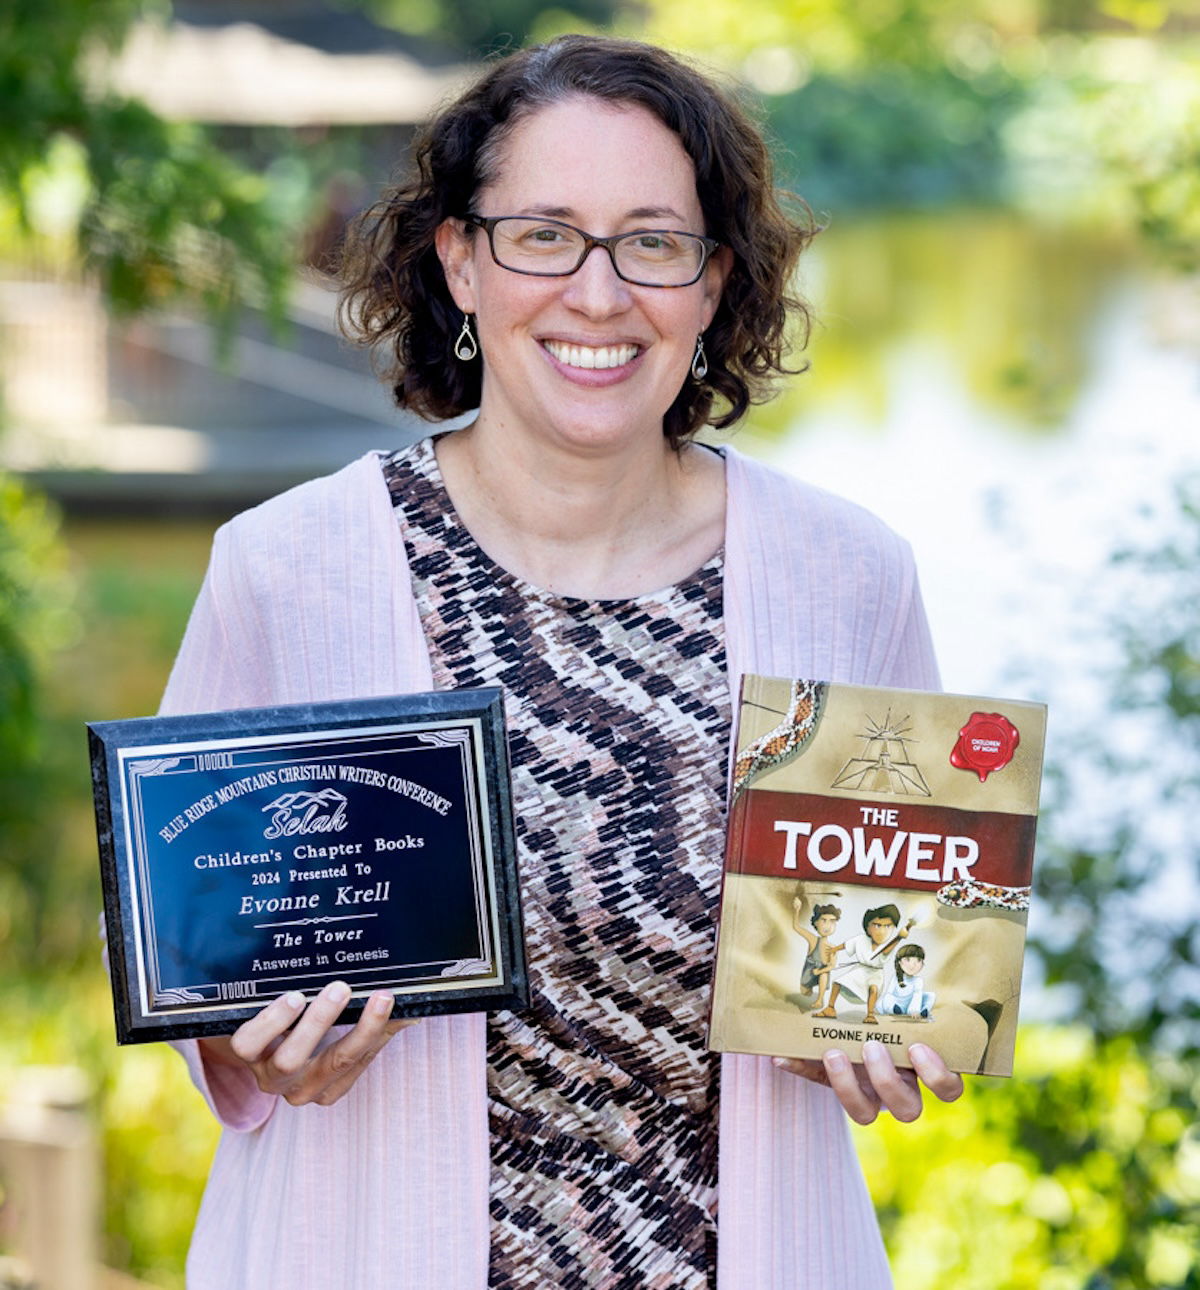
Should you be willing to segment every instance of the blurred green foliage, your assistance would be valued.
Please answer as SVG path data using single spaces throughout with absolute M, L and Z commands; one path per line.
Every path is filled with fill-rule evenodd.
M 13 478 L 0 475 L 0 767 L 0 946 L 10 945 L 22 956 L 41 943 L 55 872 L 45 861 L 45 847 L 55 828 L 56 812 L 48 817 L 43 805 L 53 797 L 41 690 L 47 681 L 46 661 L 71 640 L 75 629 L 72 605 L 73 584 L 65 548 L 58 535 L 58 514 L 43 496 L 29 491 Z
M 887 1119 L 855 1135 L 886 1234 L 896 1285 L 954 1286 L 958 1290 L 1145 1290 L 1200 1286 L 1200 1138 L 1193 1112 L 1200 1089 L 1200 1073 L 1148 1052 L 1131 1039 L 1097 1040 L 1088 1028 L 1026 1027 L 1020 1034 L 1015 1061 L 1021 1076 L 1010 1081 L 972 1080 L 962 1100 L 951 1107 L 932 1106 L 917 1124 L 903 1125 Z
M 1040 853 L 1037 895 L 1050 914 L 1033 943 L 1049 986 L 1060 990 L 1071 1016 L 1087 1017 L 1099 1041 L 1134 1040 L 1146 1051 L 1172 1055 L 1193 1074 L 1200 1069 L 1200 910 L 1196 904 L 1198 846 L 1194 822 L 1200 817 L 1200 623 L 1194 609 L 1200 601 L 1200 476 L 1178 482 L 1177 511 L 1168 536 L 1126 545 L 1115 555 L 1115 583 L 1123 589 L 1121 603 L 1106 609 L 1102 627 L 1113 635 L 1118 652 L 1106 675 L 1107 708 L 1099 729 L 1096 714 L 1062 714 L 1061 753 L 1047 784 L 1048 837 Z M 1076 809 L 1080 800 L 1090 803 L 1086 814 Z
M 1024 203 L 1035 213 L 1044 208 L 1075 211 L 1132 228 L 1169 263 L 1186 273 L 1200 269 L 1200 18 L 1186 38 L 1111 37 L 1065 43 L 1057 49 L 1052 66 L 1034 82 L 1026 110 L 1013 121 L 1008 133 L 1016 186 Z
M 102 1198 L 102 1258 L 107 1266 L 132 1272 L 163 1290 L 184 1290 L 183 1260 L 219 1129 L 196 1096 L 183 1062 L 164 1044 L 117 1051 L 114 1043 L 110 995 L 96 958 L 98 943 L 93 933 L 87 937 L 90 962 L 86 969 L 53 973 L 6 970 L 5 1023 L 0 1035 L 0 1086 L 7 1086 L 11 1075 L 21 1066 L 62 1064 L 66 1058 L 86 1070 L 93 1083 L 104 1174 Z
M 983 1130 L 1003 1134 L 1024 1177 L 1011 1176 L 1024 1221 L 1045 1249 L 1042 1285 L 1099 1290 L 1143 1290 L 1167 1286 L 1200 1287 L 1200 1136 L 1194 1111 L 1200 1096 L 1200 941 L 1195 820 L 1200 816 L 1200 626 L 1194 610 L 1200 599 L 1200 476 L 1178 482 L 1175 514 L 1156 514 L 1148 535 L 1117 550 L 1107 587 L 1090 591 L 1097 607 L 1079 630 L 1096 638 L 1094 670 L 1104 689 L 1101 704 L 1056 710 L 1055 758 L 1048 769 L 1035 879 L 1037 909 L 1028 950 L 1041 979 L 1040 1001 L 1079 1029 L 1045 1033 L 1042 1046 L 1027 1052 L 1032 1071 L 1001 1090 L 979 1089 Z M 1064 1036 L 1073 1033 L 1082 1055 L 1076 1069 L 1045 1066 Z M 1048 1199 L 1052 1213 L 1037 1212 Z
M 10 254 L 18 245 L 29 255 L 67 268 L 81 254 L 98 277 L 111 307 L 126 314 L 179 301 L 202 301 L 212 317 L 227 329 L 241 306 L 250 302 L 279 319 L 293 270 L 297 232 L 282 225 L 267 180 L 237 164 L 196 125 L 163 121 L 142 104 L 106 93 L 92 69 L 104 52 L 118 46 L 135 17 L 167 12 L 167 6 L 148 0 L 10 0 L 0 7 L 0 228 Z
M 58 513 L 44 497 L 30 491 L 14 478 L 0 476 L 0 709 L 8 718 L 0 728 L 0 759 L 6 767 L 28 763 L 35 744 L 35 660 L 63 643 L 68 630 L 70 585 L 65 549 L 58 538 Z M 7 813 L 0 810 L 0 828 Z
M 839 218 L 851 210 L 1005 201 L 1025 208 L 1136 229 L 1174 264 L 1195 269 L 1200 246 L 1200 7 L 1195 0 L 1025 0 L 1007 5 L 991 0 L 875 0 L 713 0 L 701 7 L 684 0 L 656 0 L 628 30 L 697 54 L 747 80 L 762 96 L 767 123 L 778 138 L 781 176 L 817 207 Z
M 1013 78 L 999 77 L 983 85 L 969 82 L 946 67 L 928 68 L 882 63 L 845 76 L 817 74 L 791 93 L 767 96 L 768 125 L 781 142 L 778 148 L 780 179 L 819 210 L 940 206 L 950 202 L 997 202 L 1007 196 L 1008 176 L 1003 126 L 1024 100 L 1024 87 Z
M 211 520 L 180 523 L 73 521 L 60 533 L 57 517 L 42 497 L 0 480 L 0 618 L 17 644 L 14 671 L 27 696 L 21 705 L 0 705 L 0 731 L 10 755 L 0 779 L 0 977 L 5 983 L 0 1043 L 0 1089 L 17 1066 L 80 1065 L 93 1080 L 103 1156 L 103 1253 L 107 1265 L 136 1273 L 161 1287 L 183 1288 L 183 1259 L 218 1129 L 191 1087 L 183 1062 L 165 1045 L 116 1049 L 109 986 L 101 968 L 96 916 L 101 906 L 83 722 L 154 711 L 202 576 L 213 526 Z M 14 714 L 28 710 L 32 719 L 13 721 Z

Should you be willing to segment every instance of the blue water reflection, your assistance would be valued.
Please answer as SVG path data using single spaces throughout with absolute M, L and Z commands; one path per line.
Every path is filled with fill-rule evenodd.
M 1176 481 L 1200 467 L 1200 294 L 1158 279 L 1117 245 L 1022 223 L 1013 215 L 984 213 L 896 218 L 827 231 L 815 246 L 806 286 L 820 319 L 807 352 L 813 369 L 795 381 L 781 404 L 758 410 L 738 442 L 743 449 L 872 509 L 914 544 L 947 689 L 969 692 L 1002 692 L 1019 670 L 1029 698 L 1048 699 L 1110 661 L 1114 644 L 1096 637 L 1097 602 L 1111 599 L 1122 574 L 1109 566 L 1115 547 L 1167 531 Z

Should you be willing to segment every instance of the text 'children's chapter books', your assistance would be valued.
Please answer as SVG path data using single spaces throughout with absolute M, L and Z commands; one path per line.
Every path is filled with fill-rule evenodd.
M 837 1047 L 859 1061 L 863 1042 L 874 1038 L 888 1045 L 897 1064 L 909 1066 L 908 1047 L 918 1041 L 931 1045 L 956 1072 L 1011 1075 L 1029 900 L 1046 718 L 1043 704 L 747 675 L 742 684 L 709 1037 L 712 1050 L 813 1058 Z

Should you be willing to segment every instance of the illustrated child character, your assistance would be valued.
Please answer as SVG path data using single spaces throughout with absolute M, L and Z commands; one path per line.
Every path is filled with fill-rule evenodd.
M 886 1015 L 900 1015 L 925 1018 L 930 1016 L 936 995 L 924 991 L 922 974 L 925 960 L 925 951 L 920 945 L 909 943 L 904 945 L 897 951 L 894 973 L 890 975 L 878 1004 L 880 1010 Z
M 815 904 L 810 919 L 812 930 L 803 925 L 803 916 L 806 902 L 802 886 L 793 900 L 793 930 L 803 938 L 808 946 L 808 953 L 802 968 L 800 989 L 802 994 L 811 995 L 816 990 L 815 1008 L 821 1008 L 828 983 L 828 975 L 837 953 L 845 945 L 830 945 L 829 940 L 841 916 L 842 910 L 833 904 Z
M 844 947 L 829 975 L 831 984 L 828 1005 L 812 1015 L 824 1018 L 836 1018 L 835 1006 L 843 989 L 851 998 L 866 1004 L 865 1024 L 878 1025 L 875 1009 L 881 988 L 886 959 L 904 939 L 917 920 L 910 918 L 904 928 L 900 929 L 901 913 L 894 903 L 867 910 L 862 919 L 864 935 L 854 937 Z

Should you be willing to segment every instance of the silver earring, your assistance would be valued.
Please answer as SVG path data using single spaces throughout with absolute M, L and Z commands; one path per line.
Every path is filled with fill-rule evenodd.
M 691 366 L 692 377 L 698 382 L 703 380 L 707 375 L 708 367 L 704 350 L 702 335 L 698 335 L 695 352 Z
M 454 354 L 460 360 L 466 362 L 475 358 L 478 353 L 478 346 L 470 325 L 470 315 L 464 314 L 462 328 L 454 345 Z

